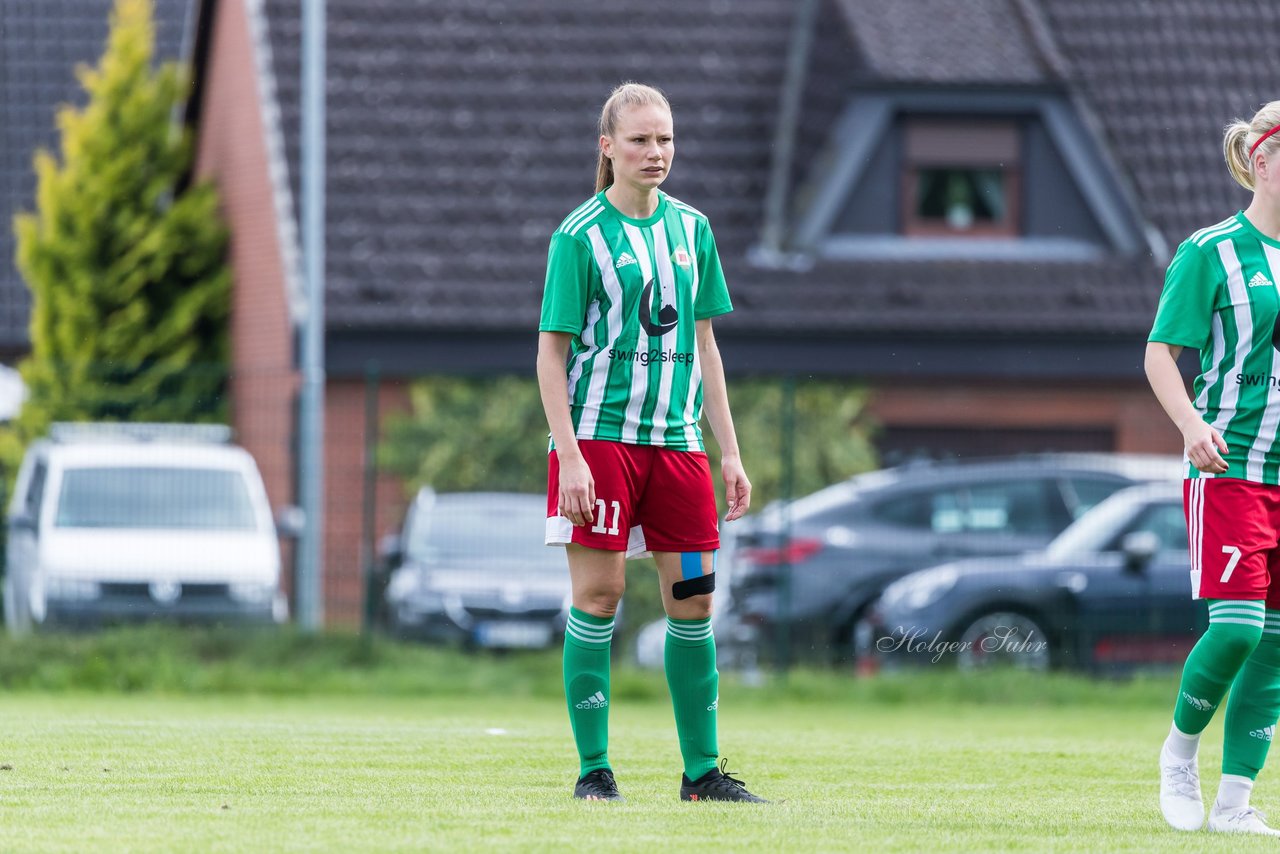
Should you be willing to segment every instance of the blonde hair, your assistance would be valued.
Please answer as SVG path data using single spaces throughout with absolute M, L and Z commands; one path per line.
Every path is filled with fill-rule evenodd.
M 618 119 L 624 109 L 641 106 L 658 106 L 670 113 L 670 106 L 664 94 L 654 87 L 629 81 L 617 86 L 611 93 L 603 105 L 599 121 L 599 132 L 601 136 L 614 136 Z M 614 177 L 612 161 L 600 149 L 598 156 L 596 183 L 596 192 L 606 189 L 614 182 Z
M 1250 151 L 1267 132 L 1280 125 L 1280 101 L 1273 101 L 1266 104 L 1248 121 L 1237 119 L 1225 128 L 1223 144 L 1224 156 L 1232 177 L 1247 190 L 1254 191 L 1255 179 L 1251 156 L 1261 150 L 1267 156 L 1280 149 L 1280 132 L 1271 135 L 1254 151 Z

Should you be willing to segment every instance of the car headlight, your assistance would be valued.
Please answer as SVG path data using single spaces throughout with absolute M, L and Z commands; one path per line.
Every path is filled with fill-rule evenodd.
M 418 587 L 418 578 L 416 573 L 401 570 L 393 573 L 386 587 L 385 596 L 390 602 L 401 602 L 408 598 Z
M 881 603 L 884 608 L 919 610 L 925 608 L 934 603 L 954 587 L 960 574 L 953 566 L 944 566 L 912 574 L 888 586 L 882 596 Z
M 101 592 L 100 583 L 89 580 L 69 577 L 49 576 L 45 582 L 45 594 L 48 599 L 64 601 L 87 601 L 100 598 Z
M 446 593 L 433 586 L 429 577 L 417 571 L 400 570 L 393 574 L 387 586 L 385 597 L 388 604 L 407 614 L 441 613 L 447 610 L 446 601 Z M 458 598 L 456 592 L 452 598 Z
M 241 582 L 229 585 L 229 594 L 232 599 L 243 604 L 256 605 L 264 605 L 271 602 L 276 592 L 276 585 L 270 584 Z

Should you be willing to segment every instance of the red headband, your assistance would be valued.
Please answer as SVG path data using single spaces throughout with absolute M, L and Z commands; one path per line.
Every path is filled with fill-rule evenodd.
M 1277 125 L 1261 136 L 1251 147 L 1249 151 L 1249 157 L 1252 157 L 1257 148 L 1268 138 L 1280 131 L 1280 125 Z

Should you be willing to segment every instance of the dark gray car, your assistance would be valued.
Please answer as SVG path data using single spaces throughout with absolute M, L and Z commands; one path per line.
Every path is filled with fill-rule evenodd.
M 1183 467 L 1177 458 L 1110 454 L 1047 454 L 1004 459 L 911 464 L 862 475 L 736 523 L 736 536 L 723 559 L 732 588 L 724 644 L 768 658 L 775 653 L 826 661 L 854 654 L 854 625 L 887 584 L 908 573 L 948 560 L 983 555 L 1011 555 L 1042 548 L 1085 511 L 1120 489 L 1142 482 L 1178 479 Z
M 863 647 L 887 662 L 975 667 L 1000 662 L 1035 670 L 1061 666 L 1100 671 L 1128 670 L 1151 665 L 1180 665 L 1207 624 L 1206 607 L 1191 599 L 1188 551 L 1180 483 L 1135 486 L 1110 497 L 1065 531 L 1044 550 L 1017 557 L 976 559 L 949 563 L 907 575 L 888 586 L 858 631 Z
M 544 648 L 562 640 L 571 586 L 563 549 L 543 546 L 547 498 L 536 494 L 490 493 L 437 493 L 424 488 L 410 505 L 401 535 L 383 548 L 393 565 L 383 598 L 387 628 L 398 636 L 490 648 Z

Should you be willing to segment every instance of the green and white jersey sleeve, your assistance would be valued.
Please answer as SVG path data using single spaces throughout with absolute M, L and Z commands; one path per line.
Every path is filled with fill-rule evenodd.
M 549 252 L 541 318 L 539 330 L 577 334 L 582 332 L 590 295 L 598 290 L 599 274 L 588 250 L 582 243 L 565 233 L 558 231 L 552 236 Z
M 685 450 L 703 450 L 701 430 L 702 382 L 695 323 L 733 310 L 711 228 L 703 213 L 661 192 L 655 214 L 642 220 L 625 217 L 600 193 L 585 202 L 566 218 L 551 239 L 539 330 L 572 334 L 566 377 L 576 435 L 582 439 L 599 439 Z
M 1280 304 L 1275 283 L 1280 267 L 1280 243 L 1260 233 L 1242 213 L 1195 233 L 1181 245 L 1169 267 L 1149 341 L 1199 349 L 1200 371 L 1193 384 L 1194 404 L 1204 420 L 1221 433 L 1230 450 L 1224 455 L 1229 470 L 1222 476 L 1280 485 L 1280 350 L 1276 322 Z M 1188 477 L 1211 477 L 1188 464 Z
M 1202 350 L 1210 339 L 1211 324 L 1214 313 L 1223 308 L 1222 299 L 1225 292 L 1225 272 L 1216 254 L 1212 257 L 1192 240 L 1187 240 L 1180 245 L 1166 272 L 1165 282 L 1149 341 L 1159 342 Z

